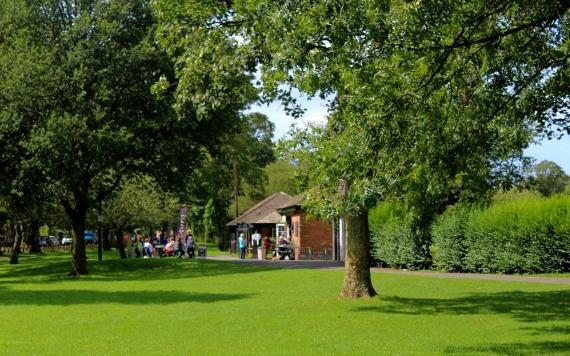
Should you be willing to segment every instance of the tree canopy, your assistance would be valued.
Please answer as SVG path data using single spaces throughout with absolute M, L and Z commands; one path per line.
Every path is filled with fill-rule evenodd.
M 97 202 L 112 193 L 125 175 L 142 172 L 152 175 L 164 186 L 184 186 L 189 169 L 219 143 L 219 133 L 234 126 L 238 111 L 244 104 L 242 99 L 220 101 L 214 106 L 209 106 L 209 93 L 197 94 L 207 88 L 197 84 L 194 90 L 177 87 L 203 74 L 180 73 L 166 51 L 157 46 L 155 17 L 148 1 L 34 1 L 0 1 L 0 83 L 0 109 L 2 149 L 2 165 L 14 175 L 3 177 L 2 184 L 12 190 L 43 192 L 42 196 L 59 202 L 72 220 L 74 233 L 73 274 L 87 273 L 83 235 L 87 210 Z M 248 91 L 252 84 L 239 82 L 235 89 Z M 203 99 L 191 101 L 183 99 L 191 92 Z
M 544 160 L 533 166 L 533 184 L 537 191 L 546 197 L 563 192 L 567 187 L 570 180 L 569 176 L 564 171 L 561 167 L 554 162 L 546 160 Z
M 300 133 L 290 147 L 306 161 L 305 180 L 309 188 L 310 208 L 323 214 L 346 216 L 348 233 L 347 273 L 342 294 L 348 296 L 374 295 L 367 272 L 367 236 L 366 209 L 388 196 L 403 196 L 414 206 L 430 204 L 432 213 L 462 199 L 476 199 L 501 185 L 502 178 L 517 170 L 516 160 L 537 130 L 550 135 L 568 131 L 570 124 L 567 114 L 567 10 L 570 5 L 567 1 L 424 1 L 420 2 L 373 0 L 365 1 L 329 1 L 299 0 L 291 2 L 243 0 L 229 3 L 184 2 L 192 4 L 182 8 L 179 1 L 165 1 L 161 4 L 178 4 L 177 12 L 169 17 L 173 32 L 206 34 L 232 42 L 237 48 L 230 59 L 225 57 L 221 63 L 241 63 L 244 70 L 251 70 L 251 61 L 257 64 L 264 93 L 271 98 L 280 98 L 294 111 L 288 87 L 295 87 L 310 95 L 332 95 L 328 127 Z M 205 52 L 212 48 L 209 41 L 201 41 Z

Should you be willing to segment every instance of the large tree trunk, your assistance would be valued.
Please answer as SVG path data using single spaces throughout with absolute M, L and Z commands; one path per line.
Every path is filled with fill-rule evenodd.
M 72 270 L 69 275 L 84 275 L 88 274 L 86 253 L 86 249 L 84 236 L 85 224 L 85 213 L 81 219 L 81 216 L 76 216 L 76 220 L 72 221 L 73 233 L 73 241 L 71 249 L 72 255 Z
M 10 264 L 18 264 L 19 262 L 19 255 L 21 251 L 21 245 L 23 237 L 23 236 L 20 225 L 16 225 L 14 228 L 15 234 L 14 242 L 11 256 L 10 260 Z
M 87 264 L 86 249 L 84 235 L 88 205 L 88 184 L 84 184 L 83 189 L 80 191 L 75 193 L 75 205 L 72 206 L 68 200 L 62 200 L 61 202 L 71 222 L 72 232 L 72 244 L 71 248 L 72 258 L 72 269 L 69 275 L 75 276 L 88 274 Z
M 346 245 L 345 268 L 344 280 L 342 289 L 340 293 L 340 297 L 345 298 L 353 298 L 372 297 L 377 294 L 372 285 L 370 273 L 369 248 L 370 235 L 369 235 L 367 211 L 355 216 L 347 215 L 344 217 L 346 229 Z
M 39 244 L 39 237 L 40 239 L 39 230 L 39 222 L 36 218 L 31 220 L 30 228 L 30 232 L 28 236 L 28 243 L 30 250 L 31 253 L 40 253 L 42 252 Z

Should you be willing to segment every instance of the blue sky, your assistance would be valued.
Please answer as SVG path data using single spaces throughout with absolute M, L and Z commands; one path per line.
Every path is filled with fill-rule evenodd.
M 540 143 L 532 145 L 525 150 L 525 155 L 535 158 L 538 162 L 544 160 L 548 160 L 553 161 L 563 168 L 566 173 L 570 175 L 570 136 L 565 136 L 561 139 L 547 140 L 545 139 Z M 256 106 L 252 107 L 249 111 L 257 111 L 266 114 L 275 125 L 275 139 L 283 138 L 289 130 L 291 126 L 296 120 L 286 115 L 281 104 L 275 102 L 270 105 Z M 306 110 L 305 115 L 297 121 L 298 124 L 305 125 L 311 122 L 316 123 L 323 123 L 326 119 L 327 110 L 324 102 L 319 99 L 315 99 L 309 100 L 305 98 L 301 98 L 299 102 Z

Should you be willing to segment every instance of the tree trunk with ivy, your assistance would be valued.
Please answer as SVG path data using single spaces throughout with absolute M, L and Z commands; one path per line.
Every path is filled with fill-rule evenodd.
M 342 289 L 340 293 L 340 298 L 359 298 L 372 297 L 377 294 L 372 285 L 370 271 L 369 245 L 370 237 L 368 225 L 368 219 L 367 210 L 357 215 L 344 215 L 345 222 L 346 242 L 345 269 L 344 280 Z

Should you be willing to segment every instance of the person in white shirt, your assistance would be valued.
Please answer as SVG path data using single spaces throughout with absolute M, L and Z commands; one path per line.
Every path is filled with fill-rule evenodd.
M 260 235 L 256 229 L 254 233 L 252 236 L 253 252 L 254 258 L 257 258 L 257 250 L 258 248 L 261 244 L 261 233 Z

